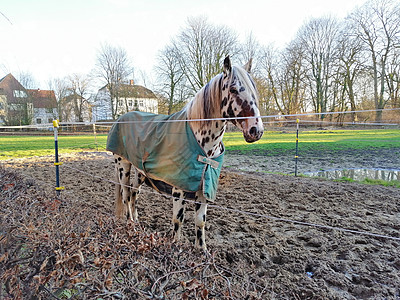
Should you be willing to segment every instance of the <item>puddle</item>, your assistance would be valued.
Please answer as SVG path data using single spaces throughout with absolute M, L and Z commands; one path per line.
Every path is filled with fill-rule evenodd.
M 389 181 L 393 181 L 395 180 L 400 181 L 400 170 L 380 169 L 344 169 L 342 170 L 336 169 L 332 170 L 327 170 L 312 172 L 305 172 L 304 175 L 315 177 L 321 177 L 334 180 L 344 178 L 342 177 L 350 178 L 357 181 L 362 181 L 365 179 L 372 179 Z

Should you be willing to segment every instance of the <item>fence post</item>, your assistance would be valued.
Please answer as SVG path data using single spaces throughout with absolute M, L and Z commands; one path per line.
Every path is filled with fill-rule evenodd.
M 93 123 L 93 131 L 95 139 L 96 151 L 98 151 L 97 136 L 96 129 L 96 125 L 97 124 Z
M 296 119 L 297 126 L 296 135 L 296 143 L 295 164 L 295 175 L 297 178 L 298 162 L 298 143 L 299 139 L 298 141 L 299 133 L 299 119 Z
M 62 165 L 62 162 L 59 162 L 58 151 L 58 130 L 59 124 L 58 120 L 53 120 L 54 135 L 55 145 L 55 160 L 54 164 L 56 168 L 56 190 L 57 196 L 60 196 L 60 191 L 64 189 L 64 187 L 60 187 L 59 174 L 59 166 Z

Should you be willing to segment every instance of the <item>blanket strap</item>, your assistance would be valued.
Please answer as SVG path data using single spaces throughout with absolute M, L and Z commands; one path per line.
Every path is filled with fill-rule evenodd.
M 217 169 L 218 169 L 220 163 L 216 161 L 209 158 L 205 157 L 201 155 L 198 155 L 197 160 L 197 161 L 210 165 L 212 168 Z

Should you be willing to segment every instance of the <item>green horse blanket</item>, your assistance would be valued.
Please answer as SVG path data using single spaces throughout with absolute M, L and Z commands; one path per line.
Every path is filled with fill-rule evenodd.
M 159 115 L 141 112 L 130 112 L 123 115 L 113 125 L 108 135 L 107 144 L 107 150 L 123 157 L 129 161 L 137 168 L 143 171 L 148 178 L 161 181 L 187 192 L 196 192 L 202 189 L 203 194 L 206 199 L 211 201 L 215 200 L 220 172 L 222 167 L 224 152 L 216 158 L 208 158 L 197 141 L 188 122 L 181 120 L 187 120 L 186 111 L 181 111 L 171 115 Z

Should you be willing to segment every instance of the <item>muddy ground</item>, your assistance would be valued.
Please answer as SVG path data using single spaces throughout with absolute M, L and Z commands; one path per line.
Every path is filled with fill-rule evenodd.
M 400 189 L 378 186 L 370 186 L 353 183 L 342 183 L 316 179 L 273 174 L 263 172 L 293 172 L 293 163 L 289 156 L 279 159 L 270 158 L 268 162 L 264 157 L 247 157 L 232 155 L 227 157 L 220 181 L 219 190 L 215 206 L 208 209 L 207 244 L 220 266 L 230 271 L 229 276 L 236 274 L 255 283 L 256 295 L 264 299 L 400 299 Z M 65 188 L 63 197 L 91 204 L 99 210 L 113 214 L 113 184 L 107 180 L 113 180 L 113 163 L 110 155 L 106 153 L 63 154 L 60 160 L 65 163 L 60 167 L 61 183 Z M 171 235 L 172 200 L 156 194 L 148 188 L 143 187 L 138 206 L 140 223 L 147 229 L 167 236 Z M 54 171 L 51 156 L 31 159 L 15 160 L 2 164 L 20 172 L 27 179 L 33 181 L 49 193 L 53 193 Z M 340 159 L 355 167 L 400 167 L 399 157 L 386 154 L 365 161 L 365 157 L 349 153 Z M 193 205 L 189 205 L 186 215 L 183 244 L 194 242 Z M 312 171 L 322 163 L 311 159 L 302 161 L 300 172 Z M 328 168 L 338 167 L 336 157 L 324 161 Z M 363 233 L 351 233 L 340 229 L 348 229 Z M 239 280 L 232 280 L 232 284 L 238 284 Z

